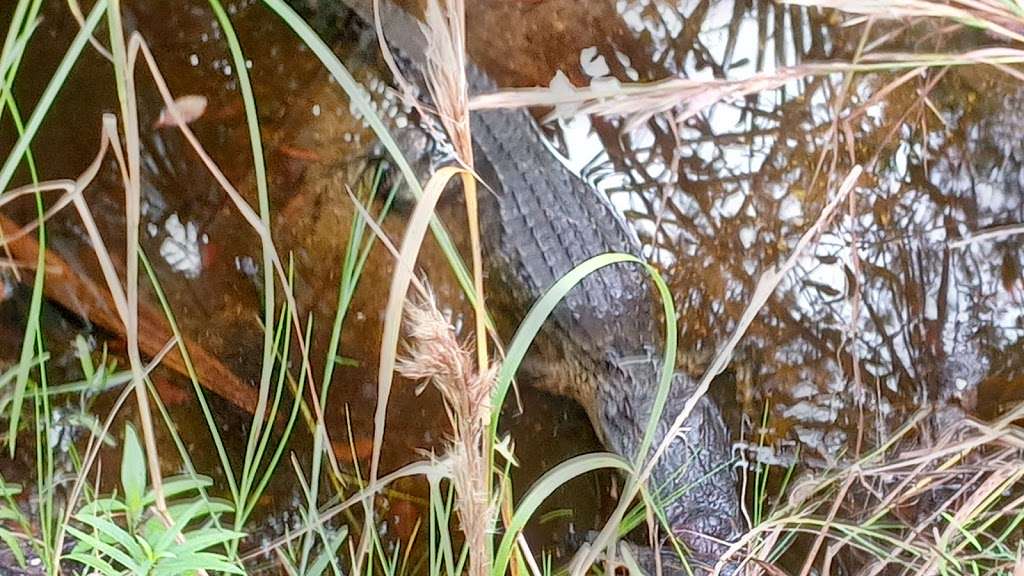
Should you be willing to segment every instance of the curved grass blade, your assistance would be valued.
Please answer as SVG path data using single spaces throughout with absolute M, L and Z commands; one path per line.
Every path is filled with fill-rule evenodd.
M 497 433 L 500 411 L 514 376 L 533 341 L 543 324 L 568 292 L 588 275 L 608 265 L 625 262 L 642 262 L 639 258 L 626 254 L 613 253 L 596 256 L 580 264 L 553 284 L 534 305 L 520 324 L 506 351 L 505 357 L 497 377 L 492 399 L 493 410 L 490 425 L 490 436 L 492 440 L 497 437 Z
M 615 469 L 628 472 L 632 469 L 628 461 L 614 454 L 601 452 L 581 455 L 562 462 L 543 475 L 531 488 L 523 498 L 516 510 L 498 549 L 492 572 L 496 576 L 505 574 L 517 536 L 543 501 L 558 488 L 570 480 L 584 474 L 600 469 Z
M 619 263 L 634 263 L 644 266 L 658 288 L 662 301 L 666 327 L 664 359 L 657 396 L 645 434 L 636 458 L 638 463 L 650 447 L 655 427 L 664 406 L 674 369 L 677 344 L 676 319 L 670 291 L 657 270 L 636 256 L 623 253 L 609 253 L 593 257 L 577 266 L 561 278 L 536 302 L 520 325 L 508 348 L 496 382 L 492 403 L 494 407 L 491 418 L 489 438 L 493 441 L 497 436 L 500 410 L 514 376 L 526 353 L 543 324 L 568 292 L 587 276 L 606 266 Z
M 374 423 L 374 442 L 370 473 L 370 484 L 377 481 L 381 444 L 383 439 L 387 405 L 394 374 L 402 315 L 409 287 L 413 279 L 415 261 L 425 236 L 427 227 L 433 216 L 435 207 L 450 179 L 465 171 L 456 167 L 444 167 L 433 175 L 409 219 L 396 264 L 385 312 L 378 376 L 378 399 Z
M 587 276 L 606 266 L 618 263 L 634 263 L 644 266 L 658 288 L 662 303 L 666 329 L 664 357 L 654 402 L 641 444 L 634 456 L 635 467 L 639 468 L 650 448 L 667 399 L 675 366 L 677 347 L 677 330 L 675 312 L 670 290 L 656 269 L 636 256 L 622 253 L 610 253 L 593 257 L 577 266 L 561 278 L 536 302 L 520 325 L 509 347 L 498 375 L 492 401 L 493 408 L 488 439 L 492 443 L 489 457 L 493 459 L 493 444 L 497 437 L 501 408 L 516 371 L 541 327 L 566 294 Z M 511 553 L 514 540 L 508 540 L 506 553 Z M 502 552 L 500 548 L 495 567 L 500 566 Z M 514 526 L 510 526 L 505 538 L 514 533 Z M 520 514 L 517 510 L 514 520 Z

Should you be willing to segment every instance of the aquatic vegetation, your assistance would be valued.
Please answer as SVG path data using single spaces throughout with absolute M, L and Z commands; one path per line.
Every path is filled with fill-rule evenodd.
M 528 528 L 565 511 L 544 512 L 551 497 L 600 470 L 623 474 L 611 510 L 569 566 L 574 575 L 639 564 L 633 549 L 618 542 L 645 529 L 667 562 L 687 562 L 688 550 L 672 534 L 664 509 L 673 498 L 648 482 L 653 466 L 748 338 L 766 339 L 754 321 L 774 307 L 801 311 L 807 304 L 779 294 L 801 280 L 852 317 L 841 351 L 823 348 L 816 357 L 839 356 L 843 379 L 857 390 L 856 442 L 815 471 L 804 470 L 799 456 L 786 466 L 747 461 L 746 451 L 772 456 L 782 423 L 768 396 L 759 425 L 745 424 L 744 476 L 748 529 L 717 565 L 760 573 L 825 573 L 856 567 L 866 573 L 1018 573 L 1022 568 L 1021 407 L 1013 406 L 988 423 L 924 407 L 894 431 L 874 433 L 863 412 L 893 410 L 858 349 L 861 315 L 894 316 L 862 295 L 866 275 L 877 274 L 857 209 L 891 160 L 882 150 L 913 143 L 904 126 L 954 123 L 929 92 L 950 70 L 979 69 L 1021 80 L 1024 9 L 1012 1 L 793 2 L 792 8 L 864 32 L 850 59 L 774 66 L 735 78 L 724 66 L 714 78 L 671 78 L 656 82 L 612 82 L 617 62 L 586 51 L 584 71 L 600 80 L 587 87 L 533 89 L 469 97 L 465 75 L 469 31 L 462 1 L 427 10 L 430 108 L 455 144 L 462 165 L 438 169 L 423 181 L 357 75 L 285 1 L 264 0 L 260 18 L 278 18 L 318 61 L 379 142 L 378 154 L 345 194 L 344 251 L 331 257 L 333 297 L 310 295 L 301 260 L 321 259 L 281 240 L 307 231 L 285 214 L 296 205 L 277 198 L 274 178 L 322 161 L 318 151 L 299 147 L 275 157 L 280 129 L 261 103 L 259 70 L 247 56 L 259 40 L 237 31 L 239 6 L 208 2 L 238 110 L 165 79 L 163 53 L 150 47 L 118 0 L 98 0 L 84 15 L 74 1 L 68 9 L 79 26 L 38 95 L 29 100 L 16 91 L 39 41 L 41 0 L 18 0 L 0 54 L 0 117 L 16 131 L 0 166 L 0 209 L 34 198 L 34 218 L 0 240 L 5 250 L 30 237 L 34 260 L 11 268 L 28 290 L 17 358 L 0 372 L 0 408 L 10 462 L 33 464 L 15 483 L 0 478 L 0 557 L 42 573 L 163 574 L 242 573 L 276 569 L 289 574 L 550 574 L 566 563 L 529 535 Z M 813 104 L 828 132 L 808 134 L 821 154 L 801 169 L 800 220 L 787 235 L 741 240 L 747 248 L 763 242 L 773 254 L 740 290 L 723 280 L 707 289 L 728 295 L 731 321 L 720 325 L 693 396 L 656 443 L 656 430 L 684 344 L 679 339 L 690 294 L 673 293 L 679 273 L 659 246 L 667 228 L 714 229 L 722 213 L 770 217 L 745 198 L 735 203 L 696 191 L 690 199 L 710 216 L 686 228 L 661 190 L 645 199 L 657 219 L 636 221 L 651 254 L 650 262 L 625 254 L 605 254 L 583 262 L 553 285 L 527 312 L 509 343 L 498 342 L 484 292 L 478 191 L 468 118 L 473 108 L 548 106 L 612 123 L 620 140 L 656 125 L 675 135 L 671 157 L 681 167 L 682 133 L 728 106 L 812 82 L 828 83 L 829 98 Z M 644 271 L 660 297 L 665 342 L 656 398 L 639 450 L 632 459 L 599 451 L 556 461 L 526 486 L 515 475 L 527 455 L 504 429 L 515 381 L 535 337 L 558 304 L 592 273 L 624 263 Z M 235 374 L 183 324 L 226 303 L 204 293 L 206 309 L 180 306 L 173 283 L 204 281 L 204 245 L 196 220 L 169 209 L 163 222 L 168 250 L 146 250 L 147 173 L 146 132 L 157 129 L 180 142 L 214 184 L 223 206 L 259 251 L 237 269 L 251 292 L 255 347 L 246 376 Z M 67 180 L 42 180 L 39 136 L 55 106 L 77 96 L 69 87 L 86 58 L 101 58 L 117 105 L 94 134 L 86 169 Z M 389 403 L 410 380 L 431 382 L 448 417 L 439 451 L 405 461 L 388 455 L 400 419 L 417 417 Z M 54 267 L 72 271 L 50 239 L 50 222 L 72 219 L 98 273 L 86 286 L 110 303 L 103 322 L 55 296 Z M 77 333 L 58 343 L 46 331 L 47 299 L 115 334 L 125 345 L 115 353 Z M 940 36 L 952 26 L 967 27 L 1003 45 L 898 52 L 887 45 L 918 27 Z M 345 416 L 347 431 L 337 428 L 337 382 L 368 363 L 375 397 Z M 248 156 L 227 168 L 223 151 L 207 147 L 218 114 L 234 115 Z M 268 536 L 262 532 L 275 481 L 291 486 L 296 523 Z M 896 111 L 916 120 L 880 125 L 871 142 L 857 142 L 857 122 L 875 122 L 889 96 L 916 90 L 915 101 Z M 187 404 L 200 407 L 192 421 L 160 395 L 159 367 L 169 367 L 191 385 Z M 942 242 L 959 255 L 1017 235 L 1020 227 L 1005 226 Z M 463 185 L 465 222 L 443 220 L 440 207 L 453 180 Z M 849 293 L 843 294 L 813 274 L 812 259 L 841 269 Z M 92 193 L 114 174 L 119 230 L 102 220 L 113 202 Z M 161 104 L 156 124 L 146 124 L 144 87 L 135 76 L 151 81 Z M 398 227 L 392 208 L 404 186 L 417 201 Z M 371 359 L 344 337 L 358 330 L 374 343 Z M 359 297 L 368 290 L 380 305 L 365 324 Z M 643 163 L 624 156 L 625 172 L 658 165 L 649 149 Z M 237 405 L 244 424 L 237 425 L 212 393 Z M 917 372 L 906 377 L 926 390 L 942 378 Z M 1019 290 L 1015 274 L 999 279 L 1009 302 Z M 950 394 L 968 395 L 976 383 L 962 378 Z M 842 243 L 842 256 L 821 254 L 819 247 Z M 736 152 L 723 145 L 721 157 L 697 158 L 711 165 Z M 69 373 L 60 362 L 64 348 L 77 363 Z M 872 203 L 879 222 L 897 213 Z M 217 335 L 242 349 L 238 333 Z M 897 349 L 888 333 L 875 347 Z M 448 229 L 469 230 L 463 245 Z M 435 243 L 442 258 L 423 262 Z M 382 253 L 384 274 L 369 262 Z M 927 136 L 917 153 L 928 161 Z M 353 419 L 372 433 L 353 432 Z M 427 288 L 449 281 L 449 292 Z M 626 77 L 641 76 L 631 61 Z

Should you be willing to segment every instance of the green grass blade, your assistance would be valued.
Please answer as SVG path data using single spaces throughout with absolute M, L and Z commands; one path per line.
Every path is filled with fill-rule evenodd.
M 76 552 L 72 552 L 65 557 L 68 559 L 80 563 L 96 571 L 104 576 L 121 576 L 123 571 L 115 569 L 112 565 L 101 559 L 93 555 Z
M 208 1 L 224 33 L 233 62 L 233 70 L 237 73 L 244 106 L 256 181 L 260 218 L 267 231 L 271 230 L 269 195 L 262 141 L 256 104 L 244 54 L 230 19 L 218 0 Z M 249 468 L 259 465 L 252 460 L 264 425 L 271 375 L 274 364 L 274 337 L 269 328 L 274 321 L 275 301 L 275 281 L 272 255 L 268 247 L 264 246 L 262 252 L 263 259 L 264 319 L 263 359 L 259 384 L 259 394 L 257 408 L 254 414 L 243 466 L 243 476 L 251 476 Z
M 228 455 L 216 421 L 210 408 L 184 340 L 183 335 L 153 267 L 144 252 L 140 248 L 139 257 L 146 271 L 148 278 L 178 345 L 178 350 L 181 355 L 198 401 L 212 439 L 230 491 L 237 507 L 239 503 L 239 489 L 235 478 L 231 460 Z
M 29 146 L 90 37 L 104 13 L 107 0 L 98 0 L 89 15 L 84 26 L 79 30 L 46 87 L 28 121 L 20 132 L 19 138 L 0 168 L 0 195 L 7 188 L 21 160 L 28 152 Z M 16 434 L 20 421 L 20 413 L 29 375 L 28 362 L 35 351 L 33 347 L 36 340 L 38 321 L 30 321 L 29 327 L 24 336 L 19 371 L 16 379 L 12 414 L 8 429 L 10 454 L 13 458 L 16 445 Z M 40 250 L 29 313 L 29 319 L 38 319 L 41 306 L 43 277 L 45 268 L 44 251 Z M 45 236 L 40 226 L 41 246 L 45 246 Z M 10 96 L 5 89 L 4 94 Z
M 628 254 L 615 253 L 596 256 L 580 264 L 553 284 L 532 307 L 521 323 L 508 347 L 497 378 L 492 400 L 493 407 L 490 425 L 490 437 L 493 441 L 497 436 L 500 411 L 517 370 L 533 341 L 543 324 L 568 292 L 590 274 L 606 266 L 618 263 L 632 262 L 642 264 L 643 260 Z
M 298 387 L 294 395 L 291 412 L 287 423 L 280 437 L 276 447 L 267 465 L 263 475 L 252 494 L 261 495 L 272 478 L 272 473 L 276 468 L 287 447 L 287 439 L 290 438 L 302 406 L 302 400 L 306 384 L 306 371 L 302 369 Z M 259 502 L 258 498 L 251 496 L 249 508 L 246 512 L 247 517 Z M 308 342 L 311 329 L 307 331 L 307 340 Z M 311 327 L 312 321 L 308 324 Z M 270 436 L 269 431 L 266 437 Z
M 287 364 L 287 357 L 290 351 L 291 333 L 289 323 L 293 312 L 287 302 L 282 308 L 276 327 L 271 330 L 269 325 L 264 328 L 265 333 L 273 335 L 272 346 L 273 354 L 265 364 L 275 365 L 278 352 L 281 357 L 276 386 L 275 407 L 270 416 L 272 420 L 276 414 L 276 405 L 284 386 L 284 382 L 288 375 Z M 265 440 L 273 433 L 268 429 L 268 434 L 251 435 L 255 428 L 251 428 L 247 443 L 240 484 L 240 493 L 243 503 L 248 502 L 251 488 L 256 481 L 258 466 Z M 262 406 L 257 405 L 257 410 L 266 411 L 265 396 Z
M 609 453 L 593 453 L 574 457 L 559 464 L 543 475 L 524 496 L 517 507 L 510 524 L 507 528 L 497 552 L 492 572 L 496 576 L 505 576 L 517 535 L 525 526 L 530 517 L 550 494 L 570 480 L 584 474 L 601 469 L 616 469 L 627 473 L 632 470 L 629 462 L 619 456 Z
M 116 525 L 102 518 L 80 515 L 76 518 L 96 530 L 96 535 L 88 534 L 71 526 L 66 527 L 69 534 L 85 545 L 109 557 L 130 570 L 136 569 L 138 565 L 135 559 L 143 556 L 144 552 L 134 540 L 132 536 Z M 119 547 L 108 542 L 108 538 L 121 546 Z
M 120 475 L 122 487 L 125 495 L 125 501 L 128 507 L 130 523 L 142 514 L 142 503 L 147 481 L 146 461 L 143 449 L 133 426 L 126 424 L 125 428 Z

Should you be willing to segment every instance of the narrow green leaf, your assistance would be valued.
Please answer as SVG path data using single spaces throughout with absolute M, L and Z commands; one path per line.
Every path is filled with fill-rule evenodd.
M 117 499 L 113 498 L 101 498 L 88 503 L 79 510 L 78 514 L 82 515 L 86 514 L 91 515 L 108 515 L 124 513 L 128 510 L 124 503 Z
M 147 483 L 147 467 L 144 452 L 134 429 L 130 424 L 126 424 L 125 428 L 121 467 L 121 481 L 125 494 L 125 501 L 130 519 L 137 519 L 141 514 L 144 508 L 144 496 Z
M 103 539 L 84 532 L 72 526 L 66 527 L 67 533 L 78 540 L 78 549 L 90 549 L 105 555 L 134 573 L 140 573 L 140 565 L 130 552 L 134 547 L 135 551 L 141 552 L 137 545 L 127 548 L 120 548 Z M 132 537 L 119 529 L 115 531 L 106 531 L 98 530 L 99 534 L 111 538 L 119 544 Z
M 166 551 L 171 547 L 176 545 L 175 539 L 183 532 L 185 527 L 198 515 L 203 504 L 203 500 L 197 500 L 171 516 L 174 518 L 174 524 L 163 532 L 158 540 L 152 544 L 154 552 L 159 555 Z
M 95 375 L 95 370 L 88 344 L 82 335 L 78 334 L 75 339 L 75 345 L 76 353 L 78 357 L 80 365 L 83 371 L 84 380 L 87 382 L 92 382 Z
M 122 571 L 116 569 L 110 564 L 94 555 L 77 552 L 72 552 L 65 557 L 68 559 L 80 563 L 99 572 L 104 576 L 122 576 Z
M 492 399 L 493 407 L 490 428 L 490 436 L 492 440 L 497 437 L 500 410 L 515 374 L 533 341 L 545 321 L 569 291 L 590 274 L 606 266 L 617 263 L 632 262 L 643 265 L 643 261 L 633 255 L 618 253 L 610 253 L 593 257 L 577 266 L 551 286 L 532 307 L 519 326 L 507 350 L 498 375 Z
M 154 570 L 154 576 L 179 576 L 183 574 L 191 574 L 203 570 L 210 572 L 220 572 L 245 575 L 245 570 L 230 562 L 224 555 L 202 552 L 159 562 Z
M 325 573 L 329 565 L 338 555 L 337 551 L 348 536 L 348 530 L 343 525 L 342 529 L 335 534 L 328 537 L 327 542 L 325 542 L 324 548 L 314 561 L 306 571 L 304 576 L 320 576 Z
M 166 499 L 170 500 L 177 496 L 194 491 L 199 491 L 213 485 L 213 480 L 206 476 L 199 475 L 193 476 L 181 475 L 164 479 L 163 486 L 164 495 Z M 152 492 L 148 492 L 143 501 L 144 505 L 148 506 L 155 502 L 155 496 Z
M 241 539 L 246 537 L 246 533 L 215 527 L 217 526 L 208 526 L 201 529 L 190 532 L 185 535 L 185 542 L 176 545 L 175 552 L 179 555 L 184 552 L 193 553 L 197 553 L 217 545 Z
M 0 538 L 8 548 L 18 564 L 18 567 L 25 568 L 26 560 L 19 541 L 9 530 L 0 527 Z

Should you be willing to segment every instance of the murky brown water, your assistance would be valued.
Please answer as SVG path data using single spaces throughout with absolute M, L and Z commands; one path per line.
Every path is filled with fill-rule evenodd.
M 1018 85 L 992 68 L 925 71 L 877 102 L 868 101 L 892 76 L 856 76 L 845 91 L 841 75 L 792 82 L 782 88 L 717 106 L 676 128 L 659 115 L 628 134 L 616 120 L 595 119 L 552 128 L 552 136 L 576 167 L 624 210 L 671 284 L 680 318 L 684 369 L 698 374 L 734 327 L 762 272 L 782 261 L 825 203 L 829 171 L 842 175 L 855 163 L 870 167 L 849 208 L 769 302 L 745 338 L 730 373 L 713 393 L 728 406 L 736 439 L 754 443 L 763 431 L 771 448 L 756 453 L 763 464 L 786 465 L 799 451 L 806 466 L 825 467 L 875 444 L 924 402 L 953 401 L 987 415 L 1022 397 L 1017 339 L 1021 336 L 1021 244 L 1016 236 L 954 250 L 948 244 L 977 230 L 1024 221 L 1024 148 L 1020 143 L 1024 97 Z M 558 69 L 579 85 L 606 74 L 621 80 L 653 80 L 677 73 L 693 78 L 745 78 L 753 72 L 852 54 L 862 29 L 837 29 L 828 13 L 761 2 L 688 2 L 676 7 L 638 0 L 579 3 L 572 0 L 471 2 L 468 31 L 471 55 L 504 86 L 547 85 Z M 298 306 L 316 319 L 312 357 L 322 364 L 337 299 L 337 285 L 352 209 L 344 187 L 355 183 L 377 153 L 370 134 L 313 56 L 262 5 L 242 1 L 229 6 L 251 67 L 267 154 L 277 248 L 294 258 Z M 147 128 L 144 132 L 144 242 L 185 332 L 247 382 L 258 380 L 260 348 L 259 242 L 176 132 Z M 175 94 L 205 94 L 211 103 L 193 129 L 227 175 L 255 203 L 244 114 L 222 34 L 203 2 L 130 4 L 126 22 L 146 36 Z M 374 249 L 345 324 L 327 415 L 335 443 L 347 446 L 349 423 L 356 446 L 364 446 L 371 434 L 382 308 L 391 270 L 387 251 Z M 94 52 L 87 52 L 33 146 L 43 178 L 76 176 L 90 161 L 98 143 L 101 112 L 115 110 L 109 66 Z M 516 478 L 521 488 L 566 456 L 600 448 L 582 411 L 566 401 L 525 388 L 522 413 L 510 410 L 507 421 L 523 466 Z M 435 390 L 415 396 L 413 383 L 399 382 L 392 394 L 383 468 L 387 471 L 443 446 L 446 420 Z M 541 545 L 563 544 L 567 534 L 600 526 L 614 478 L 577 480 L 540 511 L 571 510 L 534 529 Z M 75 25 L 62 7 L 49 10 L 38 34 L 48 39 L 29 54 L 17 87 L 23 109 L 38 96 Z M 45 318 L 55 380 L 77 378 L 70 342 L 81 332 L 103 343 L 110 335 L 78 321 L 72 311 L 49 307 Z M 87 195 L 109 245 L 123 254 L 122 195 L 111 164 Z M 68 211 L 52 223 L 50 246 L 91 278 L 100 277 L 75 215 Z M 384 72 L 355 29 L 336 23 L 335 48 L 357 76 L 371 87 Z M 29 290 L 17 287 L 0 305 L 0 362 L 15 360 Z M 179 377 L 166 370 L 163 391 L 181 430 L 205 429 Z M 432 241 L 420 262 L 456 316 L 467 311 Z M 969 46 L 993 41 L 970 31 L 938 38 L 904 33 L 889 40 L 894 50 L 934 49 L 933 42 Z M 267 514 L 277 515 L 293 504 L 291 471 L 283 467 L 268 499 Z M 228 438 L 243 439 L 246 417 L 224 401 L 216 405 Z M 218 468 L 203 432 L 188 436 L 199 470 L 212 473 Z M 144 80 L 142 126 L 151 126 L 161 107 L 153 86 Z M 580 62 L 581 51 L 593 45 L 608 67 Z M 396 238 L 404 225 L 400 210 L 384 224 Z M 1 149 L 8 149 L 14 133 L 6 122 L 0 129 Z M 9 214 L 25 222 L 33 207 L 21 203 Z M 462 225 L 458 207 L 447 207 L 450 229 Z M 294 449 L 306 455 L 308 434 L 297 435 Z M 769 411 L 767 431 L 759 427 L 764 405 Z

